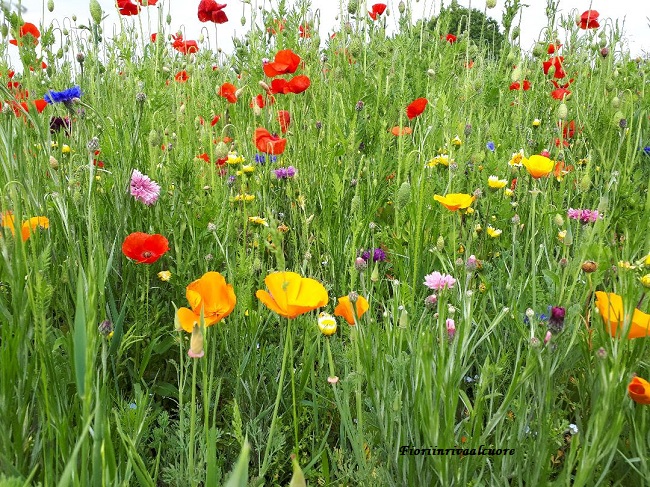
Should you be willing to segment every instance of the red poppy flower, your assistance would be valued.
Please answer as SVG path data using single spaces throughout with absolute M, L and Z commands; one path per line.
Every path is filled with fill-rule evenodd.
M 570 139 L 574 137 L 575 133 L 575 122 L 576 121 L 572 120 L 570 122 L 562 121 L 561 125 L 563 136 L 566 139 Z M 560 125 L 559 122 L 558 125 Z
M 206 153 L 202 153 L 195 157 L 198 159 L 200 159 L 208 163 L 210 162 L 209 155 Z
M 278 113 L 278 119 L 282 133 L 286 133 L 291 121 L 290 112 L 285 110 L 279 110 Z
M 582 13 L 577 23 L 578 27 L 582 29 L 592 29 L 597 28 L 601 25 L 598 22 L 599 13 L 595 10 L 588 10 Z
M 212 125 L 210 126 L 215 126 L 218 122 L 220 119 L 220 115 L 217 115 L 213 117 L 210 124 Z
M 254 97 L 249 105 L 252 109 L 255 105 L 259 108 L 264 108 L 266 104 L 264 97 L 260 94 L 259 94 L 255 97 Z
M 272 80 L 270 90 L 272 94 L 286 94 L 291 93 L 298 94 L 303 92 L 310 87 L 310 78 L 304 75 L 300 75 L 293 78 L 289 81 L 279 78 Z
M 138 15 L 140 10 L 140 5 L 131 2 L 131 0 L 117 0 L 117 6 L 121 15 L 125 16 L 129 16 Z
M 287 140 L 271 134 L 269 131 L 263 128 L 257 128 L 255 132 L 254 141 L 257 149 L 261 152 L 269 154 L 278 155 L 283 153 L 286 146 Z
M 168 241 L 165 237 L 159 234 L 150 235 L 142 232 L 134 232 L 126 237 L 122 245 L 122 251 L 126 257 L 136 261 L 136 263 L 145 263 L 150 264 L 156 261 L 165 253 L 169 250 Z
M 524 80 L 522 84 L 518 81 L 512 83 L 509 88 L 511 91 L 514 90 L 519 90 L 524 89 L 522 90 L 527 91 L 530 89 L 531 85 L 530 81 L 526 80 Z
M 30 34 L 33 38 L 33 44 L 35 47 L 38 43 L 38 39 L 41 34 L 37 27 L 33 24 L 27 22 L 22 25 L 19 30 L 18 36 L 20 40 L 10 39 L 9 43 L 16 46 L 23 46 L 22 38 Z
M 424 111 L 429 101 L 425 98 L 418 98 L 409 104 L 406 110 L 407 116 L 410 120 L 420 115 Z
M 263 69 L 267 77 L 272 77 L 284 74 L 291 74 L 295 72 L 301 60 L 300 56 L 299 56 L 289 49 L 277 52 L 275 56 L 274 61 L 264 64 Z
M 226 98 L 230 103 L 236 103 L 237 99 L 236 92 L 236 88 L 233 84 L 229 83 L 224 83 L 221 87 L 219 91 L 219 96 Z
M 412 129 L 409 127 L 402 127 L 396 126 L 391 129 L 391 133 L 395 136 L 400 136 L 407 135 L 412 133 Z
M 446 35 L 445 40 L 451 44 L 455 43 L 457 41 L 457 37 L 454 35 L 450 33 Z
M 178 82 L 183 82 L 183 83 L 188 81 L 189 77 L 188 72 L 187 74 L 186 70 L 181 70 L 183 71 L 179 71 L 175 76 L 175 80 Z
M 226 4 L 220 4 L 213 0 L 201 0 L 198 7 L 198 19 L 202 22 L 207 22 L 211 21 L 215 23 L 220 24 L 227 22 L 228 18 L 223 10 L 226 6 Z
M 151 42 L 154 43 L 156 42 L 157 38 L 157 33 L 152 33 L 150 37 Z
M 548 45 L 547 51 L 548 55 L 553 54 L 562 47 L 562 44 L 558 43 L 552 43 Z
M 547 61 L 543 62 L 543 70 L 545 75 L 547 75 L 551 67 L 554 67 L 555 70 L 553 74 L 554 78 L 559 78 L 557 79 L 565 78 L 566 74 L 563 69 L 562 62 L 563 64 L 563 56 L 556 56 L 551 58 Z
M 569 85 L 575 80 L 570 78 L 569 82 L 562 85 L 559 85 L 556 80 L 551 80 L 551 83 L 557 88 L 551 92 L 551 96 L 555 99 L 562 100 L 567 97 L 572 93 L 568 89 Z
M 199 49 L 196 40 L 184 40 L 182 35 L 179 34 L 178 36 L 171 35 L 175 42 L 172 43 L 172 47 L 183 54 L 197 53 Z
M 382 3 L 373 4 L 371 8 L 372 10 L 368 12 L 370 17 L 373 21 L 377 20 L 378 16 L 382 15 L 386 9 L 387 5 Z

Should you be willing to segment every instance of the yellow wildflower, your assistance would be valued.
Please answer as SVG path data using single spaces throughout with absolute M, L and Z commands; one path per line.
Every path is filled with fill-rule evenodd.
M 504 179 L 499 179 L 497 176 L 493 175 L 488 178 L 488 187 L 495 190 L 503 188 L 507 185 L 508 180 Z
M 523 162 L 524 157 L 524 150 L 522 149 L 518 152 L 512 154 L 510 162 L 509 160 L 509 165 L 515 167 L 521 167 Z
M 496 229 L 490 225 L 488 225 L 487 229 L 487 233 L 490 237 L 495 238 L 499 237 L 501 235 L 502 231 L 503 230 L 497 229 Z
M 454 138 L 453 140 L 452 138 L 451 144 L 457 147 L 459 147 L 461 146 L 463 142 L 462 141 L 458 135 L 457 134 Z
M 166 282 L 170 281 L 172 275 L 170 271 L 166 270 L 165 270 L 158 272 L 158 274 L 157 275 L 160 280 Z
M 249 218 L 248 216 L 248 221 L 255 224 L 263 226 L 268 226 L 268 225 L 267 221 L 263 218 L 258 216 L 250 216 Z

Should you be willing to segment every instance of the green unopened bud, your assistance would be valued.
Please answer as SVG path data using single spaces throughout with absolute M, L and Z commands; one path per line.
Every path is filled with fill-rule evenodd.
M 75 22 L 77 21 L 77 17 L 74 13 L 71 17 L 72 21 Z
M 215 149 L 214 154 L 217 159 L 222 159 L 228 156 L 229 150 L 229 148 L 227 144 L 223 142 L 219 142 L 216 146 Z
M 439 236 L 436 243 L 436 249 L 437 247 L 438 251 L 442 251 L 443 250 L 445 245 L 445 241 L 443 236 Z
M 62 31 L 62 32 L 64 36 L 68 36 L 69 34 L 69 32 L 67 28 L 64 28 Z
M 357 0 L 350 0 L 347 6 L 347 10 L 349 14 L 353 14 L 357 13 L 359 6 L 359 4 Z
M 402 15 L 405 11 L 405 5 L 403 1 L 399 1 L 401 2 L 398 5 L 398 10 Z
M 520 67 L 517 67 L 512 71 L 511 76 L 511 81 L 513 82 L 520 81 L 522 76 L 522 71 Z
M 534 47 L 532 51 L 533 56 L 538 57 L 540 57 L 544 55 L 546 51 L 544 45 L 540 43 L 537 43 Z
M 568 113 L 568 109 L 566 104 L 565 103 L 561 103 L 558 108 L 557 113 L 558 118 L 562 120 L 566 120 Z
M 171 14 L 168 14 L 166 18 L 166 22 L 169 26 L 171 23 L 172 19 Z
M 405 308 L 404 307 L 401 311 L 399 319 L 399 327 L 403 329 L 407 328 L 408 326 L 408 314 Z
M 487 0 L 486 3 L 486 7 L 489 9 L 491 9 L 495 7 L 497 2 L 495 1 L 497 0 Z
M 159 146 L 162 142 L 162 138 L 158 131 L 154 129 L 152 129 L 149 134 L 148 139 L 149 144 L 153 147 L 155 147 Z
M 562 227 L 564 224 L 564 220 L 562 216 L 560 214 L 556 214 L 553 219 L 553 221 L 558 227 Z
M 90 6 L 89 4 L 90 13 L 92 20 L 97 24 L 101 23 L 102 15 L 102 10 L 101 6 L 98 1 L 99 0 L 90 0 Z
M 397 208 L 399 209 L 403 209 L 407 206 L 410 201 L 411 195 L 411 186 L 409 182 L 405 180 L 402 184 L 398 190 L 396 198 Z
M 607 79 L 605 82 L 605 86 L 608 91 L 611 91 L 615 89 L 615 84 L 613 80 L 611 79 Z
M 621 120 L 625 119 L 624 113 L 620 111 L 620 110 L 615 113 L 613 118 L 613 122 L 617 127 L 620 126 Z
M 374 282 L 378 282 L 379 280 L 379 275 L 378 262 L 377 260 L 374 264 L 373 270 L 371 274 L 371 281 Z
M 244 26 L 245 26 L 246 22 L 246 17 L 244 16 L 242 16 L 240 20 L 241 25 Z
M 585 171 L 585 173 L 582 177 L 579 183 L 579 188 L 582 193 L 586 192 L 590 189 L 591 185 L 591 178 L 589 173 Z
M 9 31 L 9 29 L 7 25 L 6 24 L 2 24 L 0 27 L 0 33 L 1 33 L 3 37 L 6 37 L 8 35 Z
M 611 104 L 612 108 L 618 109 L 620 106 L 620 99 L 616 96 L 611 100 Z
M 54 8 L 54 4 L 53 0 L 48 0 L 47 4 L 47 8 L 49 12 L 53 12 Z
M 519 37 L 520 33 L 520 29 L 517 25 L 512 31 L 511 36 L 511 40 L 515 40 Z

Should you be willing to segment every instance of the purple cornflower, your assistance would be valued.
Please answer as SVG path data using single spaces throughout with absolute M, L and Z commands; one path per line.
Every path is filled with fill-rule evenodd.
M 372 258 L 373 262 L 384 261 L 386 260 L 386 254 L 383 249 L 379 248 L 375 248 L 372 252 Z M 361 258 L 367 262 L 371 257 L 371 250 L 367 250 L 361 253 Z
M 48 104 L 61 103 L 68 105 L 75 99 L 81 98 L 82 94 L 80 87 L 76 85 L 71 88 L 58 92 L 50 90 L 43 98 Z
M 454 285 L 457 280 L 450 275 L 446 274 L 442 274 L 438 271 L 434 271 L 434 272 L 430 274 L 425 276 L 424 285 L 429 288 L 433 290 L 439 291 L 445 289 L 451 289 Z
M 286 168 L 281 167 L 273 171 L 278 179 L 286 179 L 293 178 L 295 175 L 297 171 L 296 170 L 293 166 L 290 166 Z
M 130 183 L 130 194 L 143 203 L 147 205 L 153 205 L 158 199 L 160 191 L 160 186 L 145 175 L 136 169 L 134 169 L 132 175 Z
M 600 216 L 598 210 L 580 209 L 576 209 L 570 208 L 567 213 L 569 219 L 579 220 L 583 224 L 590 223 L 594 223 Z

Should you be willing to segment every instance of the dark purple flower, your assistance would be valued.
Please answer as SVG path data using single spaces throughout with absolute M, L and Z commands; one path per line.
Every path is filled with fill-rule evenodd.
M 71 123 L 69 118 L 65 117 L 53 116 L 50 120 L 50 132 L 53 134 L 59 131 L 64 128 L 66 136 L 70 136 Z
M 548 321 L 548 328 L 551 333 L 556 334 L 562 331 L 564 326 L 564 322 L 566 311 L 564 307 L 552 307 L 550 311 L 550 317 Z
M 373 262 L 384 261 L 386 260 L 386 253 L 380 248 L 376 248 L 373 250 L 366 250 L 362 252 L 361 257 L 365 262 L 369 261 L 372 255 Z

